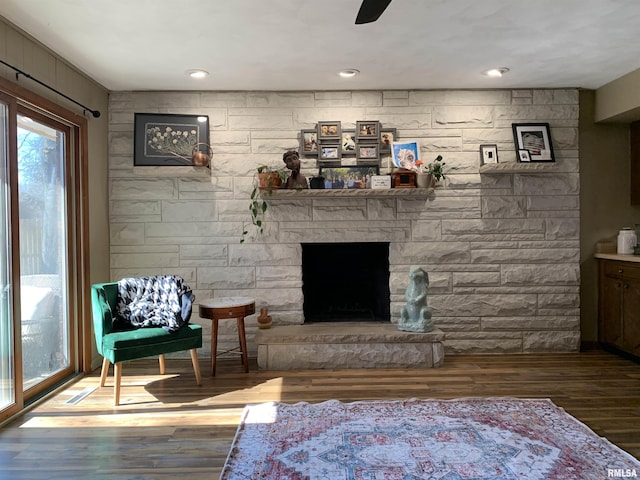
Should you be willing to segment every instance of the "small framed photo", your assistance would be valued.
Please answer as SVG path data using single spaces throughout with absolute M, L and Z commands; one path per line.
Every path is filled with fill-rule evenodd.
M 319 148 L 319 152 L 318 159 L 321 160 L 326 160 L 333 161 L 340 160 L 341 156 L 341 144 L 320 144 Z
M 393 162 L 396 167 L 414 170 L 417 160 L 419 160 L 419 152 L 420 154 L 419 143 L 416 141 L 405 141 L 401 142 L 392 142 L 392 148 Z
M 480 146 L 480 165 L 498 163 L 498 158 L 497 145 L 493 144 L 485 144 Z
M 324 121 L 322 122 L 318 122 L 317 126 L 318 140 L 334 140 L 337 142 L 341 141 L 341 121 Z
M 380 133 L 380 126 L 379 121 L 356 121 L 356 136 L 357 140 L 369 140 L 378 141 Z
M 515 145 L 515 149 L 519 157 L 522 150 L 529 150 L 530 162 L 555 162 L 550 132 L 550 128 L 548 123 L 525 123 L 521 124 L 512 124 Z
M 531 158 L 530 151 L 525 149 L 521 149 L 519 150 L 518 151 L 518 162 L 532 162 Z
M 319 173 L 325 180 L 325 189 L 363 189 L 370 185 L 372 176 L 378 175 L 379 169 L 377 166 L 351 166 L 349 167 L 321 167 Z
M 318 152 L 317 129 L 304 129 L 306 130 L 301 130 L 299 151 L 300 155 L 307 156 L 318 156 Z
M 392 144 L 396 139 L 397 135 L 395 128 L 380 128 L 380 152 L 391 152 L 391 148 Z
M 356 155 L 356 139 L 355 130 L 342 130 L 342 156 L 349 156 Z
M 193 148 L 202 148 L 198 144 L 209 145 L 209 117 L 200 115 L 162 114 L 134 113 L 134 166 L 192 166 Z
M 361 143 L 356 144 L 356 151 L 357 149 L 356 157 L 358 161 L 375 161 L 379 160 L 380 156 L 380 143 Z

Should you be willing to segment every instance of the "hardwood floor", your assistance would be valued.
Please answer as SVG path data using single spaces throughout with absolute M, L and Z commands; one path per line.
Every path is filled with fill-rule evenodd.
M 639 459 L 640 455 L 640 365 L 607 352 L 592 351 L 578 354 L 512 355 L 448 355 L 442 368 L 419 370 L 325 370 L 257 373 L 255 363 L 250 373 L 243 373 L 239 362 L 219 361 L 216 378 L 209 377 L 208 358 L 200 358 L 204 385 L 197 387 L 189 360 L 167 359 L 167 375 L 159 375 L 156 360 L 135 361 L 124 366 L 120 407 L 113 407 L 112 371 L 105 388 L 98 388 L 76 404 L 66 403 L 72 398 L 99 385 L 99 370 L 79 381 L 0 430 L 0 479 L 22 480 L 59 479 L 115 480 L 124 479 L 217 479 L 236 431 L 244 404 L 271 401 L 291 403 L 303 401 L 316 402 L 332 399 L 346 401 L 407 398 L 439 398 L 509 396 L 525 398 L 549 398 L 595 431 Z

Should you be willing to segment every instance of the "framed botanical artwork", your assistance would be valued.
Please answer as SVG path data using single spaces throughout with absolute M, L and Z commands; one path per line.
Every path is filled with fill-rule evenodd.
M 320 177 L 324 177 L 325 185 L 325 189 L 363 189 L 370 185 L 371 175 L 378 175 L 379 169 L 377 166 L 350 166 L 348 167 L 321 167 L 319 173 Z
M 523 149 L 519 149 L 517 153 L 518 153 L 517 158 L 518 162 L 532 162 L 530 152 L 531 151 Z
M 341 121 L 324 121 L 322 122 L 318 122 L 317 125 L 318 140 L 334 140 L 340 143 L 341 139 Z
M 417 141 L 404 141 L 400 142 L 392 142 L 392 150 L 393 162 L 396 167 L 414 170 L 420 153 L 419 144 Z
M 347 156 L 356 155 L 356 136 L 354 130 L 342 130 L 342 155 Z
M 369 140 L 378 141 L 379 136 L 380 132 L 380 126 L 379 121 L 356 121 L 356 136 L 357 140 Z
M 396 140 L 397 136 L 396 129 L 394 128 L 380 128 L 380 152 L 391 152 L 391 147 L 392 143 Z
M 328 160 L 333 161 L 340 160 L 341 156 L 341 144 L 321 144 L 319 147 L 319 151 L 318 160 Z
M 134 166 L 191 166 L 194 149 L 209 148 L 209 117 L 200 115 L 134 113 Z
M 498 156 L 497 145 L 493 144 L 484 144 L 480 146 L 480 165 L 498 163 Z
M 318 150 L 317 129 L 306 129 L 301 131 L 300 138 L 299 154 L 306 156 L 318 156 Z
M 520 124 L 512 124 L 515 148 L 517 154 L 522 150 L 529 150 L 530 162 L 555 162 L 550 132 L 550 128 L 548 123 L 524 123 Z
M 356 146 L 356 157 L 358 161 L 375 161 L 379 160 L 380 156 L 380 143 L 367 143 L 359 142 Z

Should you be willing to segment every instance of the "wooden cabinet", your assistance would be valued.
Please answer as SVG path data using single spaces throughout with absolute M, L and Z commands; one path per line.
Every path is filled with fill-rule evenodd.
M 640 263 L 599 259 L 599 301 L 598 324 L 598 339 L 600 343 L 614 347 L 623 351 L 640 357 Z

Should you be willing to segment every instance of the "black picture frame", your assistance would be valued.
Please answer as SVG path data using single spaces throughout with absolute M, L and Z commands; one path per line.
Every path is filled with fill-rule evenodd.
M 318 139 L 321 143 L 324 140 L 330 140 L 340 142 L 342 137 L 341 130 L 341 121 L 323 121 L 317 123 L 317 129 Z
M 530 162 L 555 162 L 549 123 L 514 123 L 512 126 L 516 153 L 520 159 L 519 152 L 522 150 L 529 150 Z
M 338 166 L 336 167 L 320 167 L 319 175 L 325 179 L 325 189 L 360 189 L 367 188 L 367 184 L 371 185 L 368 177 L 379 174 L 379 166 Z M 349 178 L 353 179 L 352 186 L 349 185 Z
M 356 134 L 356 139 L 359 141 L 364 140 L 368 140 L 379 141 L 380 131 L 380 122 L 376 120 L 371 120 L 367 121 L 357 121 L 355 130 Z
M 532 161 L 530 151 L 526 149 L 521 149 L 517 151 L 517 161 L 520 163 L 529 163 Z
M 342 140 L 341 144 L 342 150 L 342 156 L 356 156 L 357 142 L 355 130 L 342 130 Z
M 480 152 L 480 165 L 490 164 L 494 164 L 499 163 L 498 158 L 498 150 L 496 144 L 483 144 L 479 146 Z
M 390 153 L 392 150 L 392 146 L 393 142 L 397 140 L 397 130 L 394 128 L 384 128 L 380 127 L 380 153 Z
M 318 146 L 317 129 L 304 129 L 301 130 L 299 146 L 299 155 L 304 156 L 318 157 Z
M 209 147 L 209 117 L 204 115 L 164 114 L 146 113 L 134 113 L 134 166 L 192 166 L 192 157 L 194 148 L 205 152 Z

